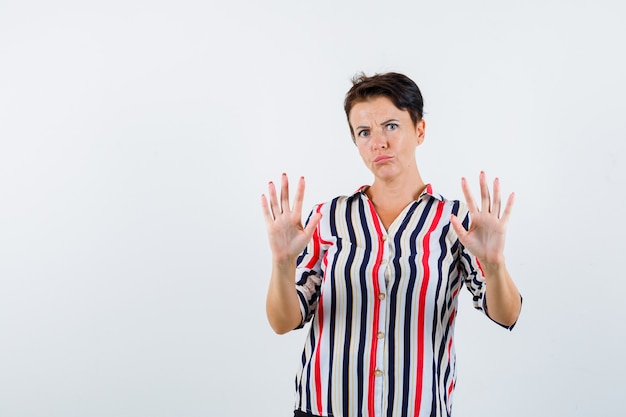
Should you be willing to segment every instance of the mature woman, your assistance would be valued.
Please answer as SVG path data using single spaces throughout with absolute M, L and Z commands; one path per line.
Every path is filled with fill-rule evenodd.
M 512 194 L 502 210 L 499 181 L 495 179 L 491 198 L 484 172 L 480 174 L 481 209 L 474 201 L 464 178 L 461 184 L 467 205 L 443 197 L 421 179 L 414 151 L 424 140 L 423 100 L 419 89 L 413 81 L 401 74 L 387 73 L 368 77 L 363 75 L 355 78 L 345 100 L 345 109 L 354 142 L 365 164 L 375 176 L 372 185 L 362 187 L 351 195 L 337 197 L 314 208 L 304 228 L 301 223 L 304 179 L 299 179 L 292 208 L 289 202 L 288 178 L 282 175 L 279 196 L 273 183 L 262 200 L 272 255 L 272 269 L 267 298 L 267 317 L 276 333 L 286 333 L 311 321 L 296 380 L 295 416 L 390 416 L 450 416 L 455 383 L 455 354 L 453 338 L 458 292 L 463 284 L 472 292 L 475 307 L 506 328 L 512 329 L 521 308 L 521 297 L 506 268 L 503 252 L 506 226 L 513 202 Z

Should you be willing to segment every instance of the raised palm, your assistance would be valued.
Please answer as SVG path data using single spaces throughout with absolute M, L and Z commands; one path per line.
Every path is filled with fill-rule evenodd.
M 276 188 L 273 182 L 269 182 L 268 189 L 269 202 L 265 195 L 262 196 L 262 206 L 265 219 L 270 247 L 274 260 L 281 261 L 294 259 L 303 251 L 309 242 L 321 217 L 320 213 L 315 213 L 310 219 L 306 227 L 302 226 L 302 207 L 305 185 L 303 176 L 299 179 L 292 208 L 290 207 L 289 198 L 289 188 L 287 175 L 283 174 L 281 178 L 281 189 L 280 196 L 277 195 Z
M 481 172 L 479 179 L 480 184 L 481 208 L 478 208 L 472 196 L 466 179 L 462 177 L 462 188 L 470 214 L 470 223 L 469 230 L 465 230 L 458 218 L 452 215 L 451 222 L 462 244 L 482 263 L 488 265 L 499 265 L 504 263 L 504 249 L 507 224 L 511 213 L 514 200 L 514 194 L 510 195 L 502 213 L 499 178 L 495 179 L 493 185 L 493 200 L 491 197 L 485 173 Z

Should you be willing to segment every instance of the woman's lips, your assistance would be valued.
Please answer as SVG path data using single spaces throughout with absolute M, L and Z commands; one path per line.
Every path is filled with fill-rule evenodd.
M 372 161 L 375 163 L 382 163 L 392 159 L 392 156 L 386 155 L 379 155 Z

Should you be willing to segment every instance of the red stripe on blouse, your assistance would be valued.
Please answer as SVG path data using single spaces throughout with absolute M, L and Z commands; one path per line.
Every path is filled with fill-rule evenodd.
M 318 307 L 317 312 L 319 318 L 318 323 L 319 321 L 319 336 L 317 342 L 315 360 L 314 376 L 315 382 L 316 401 L 317 407 L 317 411 L 322 415 L 322 395 L 321 372 L 321 363 L 320 359 L 321 345 L 323 325 L 323 296 L 324 295 L 320 294 Z
M 449 320 L 448 324 L 451 326 L 454 320 L 456 312 L 456 309 L 452 309 L 452 310 Z
M 476 258 L 476 262 L 478 266 L 478 268 L 479 268 L 482 275 L 485 276 L 484 271 L 481 265 L 479 260 L 477 259 L 479 258 Z
M 449 385 L 447 390 L 448 398 L 450 397 L 453 391 L 454 387 L 454 378 L 451 378 Z M 448 357 L 451 358 L 452 339 L 451 337 L 448 344 Z
M 321 362 L 320 358 L 321 352 L 321 344 L 323 332 L 324 315 L 323 314 L 323 294 L 320 294 L 318 304 L 317 311 L 319 327 L 318 332 L 319 336 L 317 342 L 315 358 L 314 375 L 316 398 L 317 411 L 322 414 L 322 394 L 321 371 Z M 318 260 L 320 252 L 320 243 L 322 240 L 320 235 L 319 224 L 313 235 L 313 255 L 307 265 L 306 268 L 313 268 Z M 320 212 L 322 205 L 318 205 L 316 209 L 316 213 Z M 325 258 L 323 262 L 327 262 Z
M 317 262 L 320 252 L 320 244 L 321 238 L 319 230 L 319 224 L 315 230 L 313 234 L 313 253 L 309 261 L 306 265 L 306 268 L 313 268 Z M 316 209 L 316 213 L 320 212 L 322 205 L 318 205 Z
M 444 206 L 444 202 L 439 202 L 436 213 L 430 227 L 423 240 L 423 254 L 422 258 L 423 276 L 423 280 L 420 288 L 418 310 L 418 338 L 417 353 L 418 351 L 417 364 L 415 410 L 415 415 L 419 415 L 422 397 L 423 372 L 424 362 L 424 319 L 426 303 L 426 297 L 430 275 L 430 270 L 428 261 L 430 254 L 430 236 L 437 226 L 441 218 Z
M 374 396 L 376 372 L 376 366 L 378 338 L 380 300 L 378 294 L 380 290 L 378 280 L 378 276 L 383 255 L 384 247 L 383 242 L 383 233 L 378 216 L 372 202 L 368 199 L 371 214 L 374 222 L 378 240 L 378 249 L 372 275 L 373 277 L 373 285 L 374 303 L 373 312 L 372 335 L 372 343 L 370 357 L 369 387 L 368 398 L 368 416 L 375 416 L 374 403 L 375 399 Z

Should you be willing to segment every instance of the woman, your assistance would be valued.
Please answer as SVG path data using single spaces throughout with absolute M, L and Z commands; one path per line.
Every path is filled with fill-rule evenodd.
M 276 333 L 285 333 L 311 322 L 296 380 L 295 416 L 450 416 L 455 382 L 455 356 L 453 338 L 458 292 L 463 284 L 472 292 L 475 307 L 503 326 L 512 329 L 521 309 L 521 297 L 506 268 L 503 254 L 506 224 L 511 213 L 513 193 L 502 211 L 499 180 L 494 181 L 492 199 L 484 173 L 480 174 L 481 208 L 473 201 L 466 179 L 462 179 L 462 188 L 467 204 L 445 199 L 421 179 L 414 152 L 424 139 L 423 100 L 417 84 L 402 74 L 386 73 L 369 77 L 362 75 L 355 78 L 345 100 L 345 109 L 354 142 L 365 164 L 375 176 L 372 185 L 362 187 L 351 195 L 338 197 L 313 209 L 304 228 L 300 223 L 305 180 L 300 177 L 292 208 L 289 203 L 288 178 L 282 175 L 280 197 L 272 183 L 262 201 L 272 255 L 272 269 L 267 298 L 267 317 Z

